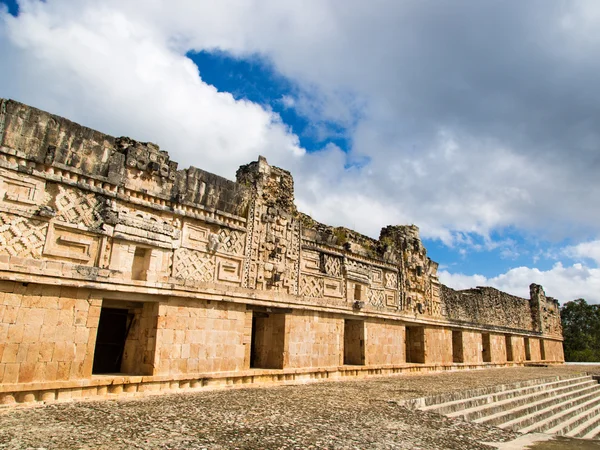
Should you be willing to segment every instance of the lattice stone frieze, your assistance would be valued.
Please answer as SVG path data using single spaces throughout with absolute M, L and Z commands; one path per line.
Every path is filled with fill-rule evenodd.
M 300 277 L 300 295 L 308 297 L 317 298 L 323 297 L 323 279 L 318 277 L 310 276 L 302 274 Z
M 103 206 L 94 193 L 84 193 L 78 190 L 67 188 L 59 185 L 57 194 L 54 202 L 57 210 L 56 219 L 62 221 L 78 225 L 83 224 L 89 228 L 97 228 L 102 224 L 103 220 L 100 214 L 100 210 Z
M 4 213 L 0 213 L 0 254 L 23 257 L 40 258 L 47 234 L 48 222 L 36 220 Z
M 377 308 L 381 308 L 384 306 L 385 302 L 385 291 L 382 290 L 368 289 L 368 303 L 373 306 Z
M 173 277 L 178 278 L 204 282 L 213 281 L 216 264 L 213 257 L 205 253 L 189 249 L 181 248 L 175 252 L 173 264 Z
M 325 254 L 323 256 L 323 264 L 325 273 L 330 276 L 335 277 L 342 277 L 342 263 L 341 258 Z
M 221 244 L 221 249 L 226 252 L 235 254 L 239 255 L 243 255 L 244 253 L 246 242 L 246 237 L 245 233 L 236 230 L 232 230 L 227 228 L 221 228 L 219 231 L 219 240 Z
M 389 289 L 396 289 L 398 286 L 398 277 L 396 273 L 392 272 L 386 272 L 385 277 L 385 287 Z

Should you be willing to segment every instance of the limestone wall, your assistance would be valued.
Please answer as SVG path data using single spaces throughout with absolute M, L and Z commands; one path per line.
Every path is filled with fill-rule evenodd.
M 290 368 L 311 367 L 329 367 L 343 364 L 343 342 L 344 324 L 342 319 L 329 314 L 324 314 L 313 312 L 296 312 L 286 315 L 286 343 L 287 353 L 285 366 Z
M 405 328 L 402 324 L 391 321 L 366 321 L 366 364 L 381 365 L 387 365 L 400 364 L 404 363 L 406 359 L 405 352 Z
M 425 363 L 452 364 L 453 360 L 452 349 L 452 332 L 449 328 L 434 327 L 425 329 L 425 342 L 426 350 Z
M 0 99 L 0 279 L 3 303 L 0 312 L 0 381 L 7 383 L 79 379 L 91 377 L 101 312 L 120 314 L 121 330 L 126 336 L 123 351 L 115 353 L 112 370 L 132 375 L 174 375 L 263 369 L 338 367 L 347 353 L 351 365 L 440 364 L 453 362 L 453 329 L 462 331 L 462 358 L 465 363 L 499 362 L 507 351 L 503 334 L 511 334 L 513 361 L 525 361 L 525 334 L 530 338 L 530 359 L 562 360 L 560 317 L 557 300 L 546 297 L 541 286 L 531 285 L 529 300 L 488 288 L 455 291 L 438 283 L 437 264 L 428 257 L 415 225 L 385 226 L 377 240 L 345 228 L 318 223 L 295 208 L 293 177 L 285 170 L 269 165 L 263 157 L 238 169 L 236 183 L 194 167 L 182 170 L 155 144 L 112 137 L 16 102 Z M 544 352 L 539 348 L 538 338 L 544 338 Z
M 101 300 L 93 297 L 89 290 L 60 287 L 2 281 L 0 287 L 0 384 L 79 379 L 90 376 L 92 372 L 93 355 Z
M 231 303 L 190 300 L 172 299 L 158 306 L 158 324 L 156 340 L 155 369 L 154 374 L 175 374 L 205 372 L 234 371 L 244 369 L 246 354 L 245 334 L 247 331 L 245 306 Z

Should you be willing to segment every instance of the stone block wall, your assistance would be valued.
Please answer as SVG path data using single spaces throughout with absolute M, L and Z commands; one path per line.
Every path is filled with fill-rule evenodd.
M 94 298 L 89 290 L 63 287 L 2 281 L 0 285 L 0 384 L 37 382 L 86 378 L 91 375 L 96 334 L 100 309 L 101 299 Z
M 475 364 L 483 362 L 482 353 L 482 336 L 481 332 L 477 331 L 463 331 L 463 362 L 466 363 Z
M 383 320 L 379 321 L 370 320 L 366 322 L 366 339 L 365 364 L 384 365 L 402 364 L 406 361 L 405 350 L 405 326 L 397 322 Z
M 452 364 L 453 360 L 452 349 L 452 330 L 448 328 L 434 327 L 425 327 L 425 363 Z
M 563 348 L 562 341 L 544 339 L 543 342 L 545 353 L 545 360 L 553 362 L 560 362 L 564 361 L 564 353 Z
M 234 371 L 244 369 L 246 353 L 245 334 L 247 330 L 245 305 L 223 302 L 182 299 L 171 299 L 158 306 L 158 315 L 154 375 L 207 372 Z
M 327 314 L 305 311 L 294 311 L 294 314 L 286 314 L 286 340 L 287 354 L 285 367 L 291 368 L 312 367 L 329 367 L 343 364 L 343 338 L 344 326 L 343 319 Z
M 523 337 L 513 335 L 510 337 L 511 341 L 513 358 L 513 362 L 520 363 L 526 361 L 525 343 Z
M 507 363 L 506 344 L 506 339 L 504 334 L 490 333 L 490 340 L 491 362 L 496 363 Z
M 159 306 L 158 302 L 144 302 L 137 305 L 132 311 L 134 315 L 134 320 L 132 327 L 125 343 L 121 368 L 121 372 L 128 374 L 150 375 L 154 375 L 154 357 L 156 349 L 156 343 L 157 327 Z

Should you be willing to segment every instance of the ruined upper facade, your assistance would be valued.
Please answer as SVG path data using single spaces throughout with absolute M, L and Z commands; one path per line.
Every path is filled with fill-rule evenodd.
M 558 302 L 545 296 L 542 287 L 532 284 L 529 300 L 488 288 L 455 291 L 438 283 L 437 264 L 428 258 L 416 226 L 386 226 L 377 241 L 348 229 L 320 224 L 295 208 L 291 173 L 268 164 L 264 158 L 239 168 L 236 183 L 194 167 L 181 170 L 159 146 L 126 138 L 114 138 L 12 100 L 0 100 L 0 277 L 2 281 L 0 315 L 0 383 L 15 402 L 27 383 L 65 381 L 55 397 L 75 380 L 91 380 L 93 373 L 117 372 L 135 375 L 178 377 L 208 373 L 245 371 L 254 368 L 321 368 L 350 365 L 372 367 L 414 364 L 473 364 L 536 361 L 562 362 L 562 338 Z M 116 314 L 115 356 L 107 355 L 109 326 L 101 317 Z M 39 401 L 46 392 L 42 389 L 31 395 Z

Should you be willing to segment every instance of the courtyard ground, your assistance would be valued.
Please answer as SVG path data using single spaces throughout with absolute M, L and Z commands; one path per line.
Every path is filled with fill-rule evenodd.
M 0 409 L 0 449 L 305 449 L 491 449 L 484 442 L 506 442 L 517 438 L 515 433 L 408 409 L 400 405 L 402 400 L 440 393 L 514 382 L 529 379 L 586 372 L 600 375 L 600 365 L 589 366 L 534 367 L 453 372 L 313 383 L 307 384 L 207 391 L 129 399 L 57 404 L 33 407 Z M 577 442 L 572 441 L 562 448 L 576 448 Z

